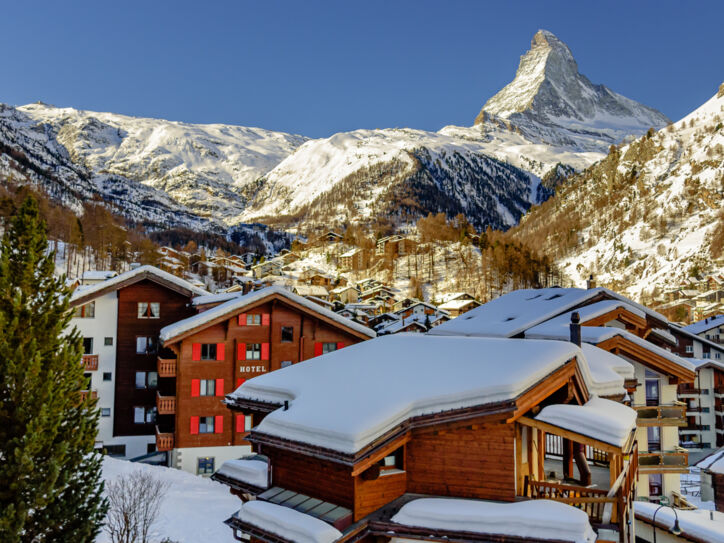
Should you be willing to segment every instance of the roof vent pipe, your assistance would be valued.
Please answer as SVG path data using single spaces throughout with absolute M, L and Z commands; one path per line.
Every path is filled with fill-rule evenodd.
M 288 410 L 289 406 L 289 401 L 287 400 L 285 400 L 283 409 L 284 411 Z
M 570 333 L 570 342 L 575 344 L 581 348 L 581 334 L 580 317 L 578 312 L 573 312 L 571 316 Z
M 587 289 L 591 289 L 596 288 L 596 282 L 594 278 L 593 274 L 590 274 L 589 278 L 587 281 Z

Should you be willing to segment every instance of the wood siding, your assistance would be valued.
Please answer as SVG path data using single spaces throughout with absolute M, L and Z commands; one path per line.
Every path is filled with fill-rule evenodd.
M 355 505 L 354 510 L 354 520 L 355 522 L 373 512 L 406 493 L 407 489 L 407 472 L 382 475 L 374 480 L 365 480 L 359 476 L 354 478 L 355 483 L 354 496 Z
M 407 491 L 413 493 L 508 501 L 514 500 L 516 492 L 514 443 L 515 439 L 514 425 L 503 423 L 460 428 L 447 432 L 436 432 L 414 433 L 412 441 L 407 444 L 406 464 L 407 478 Z

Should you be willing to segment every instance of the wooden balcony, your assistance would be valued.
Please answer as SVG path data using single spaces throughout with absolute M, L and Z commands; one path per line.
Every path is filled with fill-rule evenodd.
M 724 396 L 724 385 L 720 386 L 719 386 L 714 389 L 714 394 Z
M 689 383 L 679 384 L 677 390 L 678 394 L 683 395 L 698 395 L 702 392 L 700 389 Z
M 175 414 L 176 400 L 176 396 L 161 396 L 158 392 L 157 395 L 156 402 L 157 406 L 157 410 L 159 415 L 171 415 Z
M 84 354 L 82 357 L 82 364 L 85 371 L 96 371 L 98 368 L 99 358 L 97 354 Z
M 681 450 L 675 451 L 639 452 L 639 472 L 643 474 L 656 473 L 688 473 L 688 451 Z
M 97 399 L 98 395 L 97 391 L 93 390 L 83 390 L 81 391 L 80 392 L 80 396 L 81 402 L 85 401 L 89 396 L 93 399 Z
M 166 451 L 171 451 L 174 447 L 174 433 L 165 433 L 161 432 L 157 426 L 156 428 L 156 449 L 161 452 Z
M 171 378 L 176 377 L 176 369 L 177 359 L 165 359 L 158 356 L 157 362 L 157 366 L 158 376 L 165 378 Z
M 687 426 L 686 413 L 687 405 L 678 401 L 677 403 L 668 405 L 642 406 L 631 406 L 638 412 L 637 422 L 637 426 L 641 427 L 656 426 Z

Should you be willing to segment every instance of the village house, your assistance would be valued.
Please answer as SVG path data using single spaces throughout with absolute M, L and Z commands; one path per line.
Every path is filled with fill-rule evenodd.
M 252 411 L 233 414 L 221 403 L 222 397 L 253 377 L 280 369 L 376 336 L 372 330 L 353 322 L 283 288 L 271 287 L 242 296 L 227 293 L 200 297 L 193 302 L 199 313 L 164 327 L 159 334 L 164 351 L 158 359 L 159 392 L 157 398 L 158 414 L 156 441 L 158 450 L 170 451 L 169 466 L 198 474 L 211 474 L 223 462 L 251 451 L 245 438 L 254 421 Z
M 435 306 L 426 302 L 418 300 L 412 300 L 408 299 L 408 303 L 396 303 L 394 307 L 394 313 L 398 315 L 401 318 L 408 318 L 414 316 L 422 318 L 428 317 L 434 320 L 440 317 L 449 317 L 449 315 L 446 311 L 442 310 Z
M 452 318 L 456 317 L 481 305 L 481 303 L 468 293 L 464 292 L 458 292 L 445 295 L 442 297 L 442 301 L 438 306 L 438 308 L 447 312 L 450 316 Z
M 75 312 L 70 324 L 76 327 L 83 339 L 84 351 L 82 359 L 88 382 L 87 393 L 97 397 L 100 416 L 96 446 L 111 455 L 126 458 L 134 458 L 155 451 L 156 396 L 158 385 L 158 377 L 156 365 L 159 331 L 163 327 L 193 314 L 190 302 L 192 297 L 209 293 L 179 278 L 152 266 L 142 266 L 122 274 L 76 288 L 69 303 Z
M 360 248 L 354 248 L 340 255 L 338 260 L 341 271 L 358 271 L 366 269 L 369 267 L 370 255 L 368 250 Z
M 717 511 L 724 512 L 724 449 L 720 449 L 700 460 L 695 466 L 701 470 L 701 501 L 713 501 Z
M 404 256 L 413 252 L 417 242 L 410 238 L 397 235 L 393 235 L 377 239 L 375 254 L 378 256 L 389 260 L 400 256 Z
M 688 472 L 688 452 L 680 447 L 679 428 L 687 425 L 686 404 L 677 400 L 677 384 L 693 383 L 695 378 L 694 365 L 674 352 L 678 340 L 669 329 L 669 323 L 662 315 L 605 288 L 549 288 L 520 290 L 504 295 L 469 312 L 463 317 L 451 320 L 431 330 L 429 334 L 562 340 L 568 337 L 570 323 L 575 314 L 581 325 L 582 341 L 614 354 L 631 363 L 635 370 L 628 384 L 628 399 L 638 414 L 639 472 L 638 498 L 656 500 L 664 496 L 671 500 L 680 490 L 680 474 Z
M 274 258 L 274 259 L 265 260 L 254 265 L 251 268 L 254 278 L 260 279 L 270 275 L 281 275 L 283 266 L 284 264 L 282 260 Z
M 296 284 L 292 289 L 293 292 L 301 296 L 308 297 L 314 297 L 323 300 L 327 301 L 329 298 L 329 293 L 324 286 L 314 285 L 304 285 Z
M 357 303 L 359 296 L 359 291 L 354 287 L 348 285 L 334 288 L 330 293 L 333 299 L 338 300 L 344 304 L 353 303 Z
M 267 374 L 248 381 L 225 398 L 234 413 L 255 413 L 254 426 L 247 437 L 257 455 L 226 462 L 214 476 L 242 499 L 241 509 L 226 521 L 238 540 L 273 542 L 312 541 L 321 543 L 426 541 L 575 542 L 611 541 L 633 543 L 635 539 L 632 505 L 637 483 L 636 411 L 602 396 L 622 397 L 625 379 L 614 370 L 619 358 L 591 346 L 591 356 L 569 341 L 459 337 L 401 334 L 364 342 L 277 373 Z M 563 460 L 546 455 L 550 446 L 563 451 Z M 599 457 L 601 465 L 593 465 L 586 458 Z
M 687 448 L 696 448 L 707 449 L 724 446 L 724 361 L 708 359 L 699 359 L 691 358 L 690 361 L 696 366 L 696 377 L 694 383 L 680 384 L 678 388 L 678 398 L 686 404 L 687 426 L 679 429 L 681 444 Z

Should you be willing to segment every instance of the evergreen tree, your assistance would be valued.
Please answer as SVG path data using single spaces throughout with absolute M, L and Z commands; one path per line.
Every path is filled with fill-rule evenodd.
M 6 543 L 35 542 L 91 542 L 101 527 L 107 506 L 102 494 L 100 475 L 101 456 L 93 451 L 99 415 L 94 400 L 89 397 L 82 400 L 79 391 L 88 388 L 81 365 L 82 341 L 76 329 L 70 329 L 69 293 L 63 277 L 54 276 L 54 254 L 48 252 L 45 225 L 39 215 L 38 204 L 28 196 L 7 225 L 0 246 L 0 541 Z

